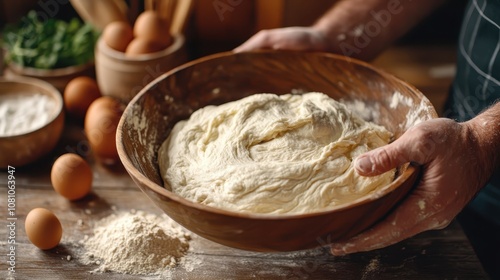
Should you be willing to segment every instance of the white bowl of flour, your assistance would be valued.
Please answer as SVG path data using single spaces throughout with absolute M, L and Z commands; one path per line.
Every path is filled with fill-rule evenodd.
M 63 100 L 59 91 L 51 85 L 41 80 L 30 78 L 0 78 L 0 168 L 7 168 L 8 166 L 19 167 L 33 162 L 52 151 L 59 139 L 63 130 L 64 122 Z

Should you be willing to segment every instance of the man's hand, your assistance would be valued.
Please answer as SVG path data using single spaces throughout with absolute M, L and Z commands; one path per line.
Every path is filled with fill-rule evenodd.
M 356 159 L 355 167 L 358 173 L 365 176 L 371 176 L 380 174 L 407 162 L 411 162 L 422 166 L 422 178 L 416 187 L 403 202 L 384 219 L 370 229 L 344 242 L 332 244 L 332 253 L 337 256 L 351 253 L 376 249 L 388 246 L 427 230 L 445 228 L 489 179 L 493 170 L 484 166 L 492 166 L 482 151 L 476 128 L 473 122 L 459 123 L 449 119 L 434 119 L 419 124 L 410 129 L 398 139 L 392 143 L 364 154 Z
M 243 44 L 235 49 L 236 52 L 249 51 L 259 49 L 288 50 L 301 51 L 328 51 L 330 48 L 329 42 L 327 37 L 319 31 L 314 29 L 311 27 L 288 27 L 277 29 L 263 30 L 257 33 Z
M 444 0 L 397 1 L 389 0 L 348 0 L 344 1 L 335 1 L 331 9 L 327 12 L 310 27 L 288 27 L 261 31 L 234 50 L 240 52 L 261 49 L 332 52 L 364 60 L 370 60 L 374 58 L 393 42 L 409 30 L 425 17 L 446 1 Z M 373 25 L 377 31 L 373 32 Z

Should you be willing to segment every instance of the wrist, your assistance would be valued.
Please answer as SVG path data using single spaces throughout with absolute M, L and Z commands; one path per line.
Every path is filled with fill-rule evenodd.
M 381 0 L 341 0 L 336 2 L 332 8 L 311 27 L 316 30 L 327 38 L 330 52 L 338 53 L 347 56 L 365 60 L 370 60 L 374 58 L 393 42 L 408 31 L 425 17 L 440 6 L 445 0 L 429 0 L 415 1 L 407 0 L 403 1 Z
M 382 24 L 372 10 L 379 10 L 378 6 L 374 6 L 370 5 L 366 6 L 361 3 L 346 1 L 341 1 L 339 4 L 340 8 L 332 10 L 328 16 L 319 19 L 311 28 L 326 38 L 328 47 L 328 51 L 346 56 L 368 61 L 374 58 L 381 52 L 393 41 L 392 34 L 393 34 L 391 25 L 389 21 Z M 385 1 L 371 1 L 380 6 Z
M 338 42 L 332 34 L 332 32 L 327 28 L 325 26 L 316 24 L 316 25 L 311 26 L 311 30 L 319 36 L 323 40 L 324 44 L 324 50 L 325 52 L 338 53 L 338 51 L 336 51 L 335 47 Z
M 474 146 L 470 149 L 477 149 L 481 166 L 477 166 L 484 171 L 489 179 L 494 172 L 500 171 L 500 103 L 497 103 L 489 109 L 481 114 L 463 124 L 469 132 Z

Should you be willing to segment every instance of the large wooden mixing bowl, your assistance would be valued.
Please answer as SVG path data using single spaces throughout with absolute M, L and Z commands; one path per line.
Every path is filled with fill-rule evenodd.
M 197 204 L 169 191 L 164 185 L 159 172 L 157 153 L 159 147 L 166 138 L 176 122 L 188 118 L 193 111 L 208 104 L 220 104 L 239 99 L 252 94 L 265 92 L 279 94 L 315 91 L 322 92 L 347 104 L 354 104 L 365 117 L 384 126 L 398 137 L 416 122 L 437 117 L 435 110 L 422 93 L 410 85 L 365 63 L 332 54 L 260 51 L 245 53 L 223 53 L 203 58 L 183 65 L 161 76 L 148 85 L 130 102 L 123 115 L 117 131 L 117 145 L 120 158 L 129 174 L 144 193 L 169 216 L 189 230 L 205 238 L 228 246 L 255 251 L 291 251 L 317 247 L 333 241 L 350 237 L 371 226 L 389 212 L 399 200 L 403 198 L 412 187 L 418 176 L 418 168 L 408 164 L 399 167 L 393 183 L 363 198 L 325 211 L 303 214 L 278 215 L 237 213 Z

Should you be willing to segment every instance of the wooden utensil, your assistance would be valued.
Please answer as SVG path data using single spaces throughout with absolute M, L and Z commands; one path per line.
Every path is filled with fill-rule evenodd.
M 181 34 L 184 32 L 186 24 L 190 16 L 193 4 L 193 0 L 145 0 L 144 4 L 145 10 L 153 10 L 159 13 L 161 17 L 169 21 L 170 25 L 170 31 L 172 35 Z
M 128 22 L 127 13 L 127 6 L 124 0 L 98 0 L 94 1 L 86 0 L 70 0 L 71 4 L 82 18 L 87 22 L 89 22 L 93 25 L 99 30 L 103 30 L 108 23 L 115 21 L 124 21 Z
M 186 26 L 187 23 L 191 13 L 193 5 L 193 0 L 179 0 L 181 1 L 177 1 L 177 6 L 176 4 L 174 15 L 173 13 L 172 21 L 170 29 L 171 34 L 174 35 L 179 34 L 183 34 L 185 30 Z
M 161 17 L 172 23 L 174 14 L 176 13 L 176 6 L 178 2 L 182 2 L 183 1 L 171 0 L 158 0 L 157 10 Z

